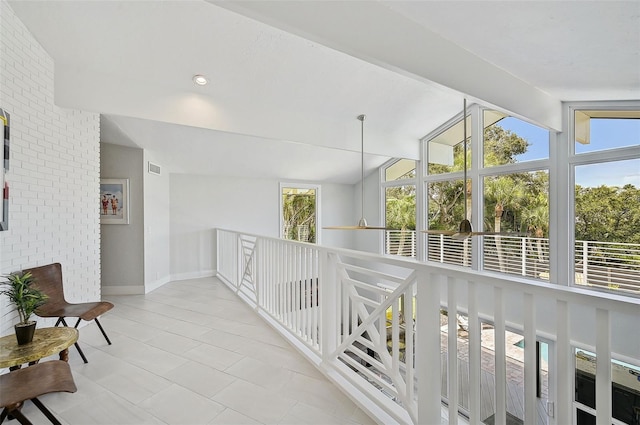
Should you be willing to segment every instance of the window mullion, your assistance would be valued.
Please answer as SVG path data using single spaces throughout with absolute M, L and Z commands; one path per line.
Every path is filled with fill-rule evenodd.
M 475 231 L 484 231 L 483 220 L 483 209 L 484 201 L 482 180 L 480 177 L 480 171 L 483 161 L 483 150 L 482 146 L 483 140 L 483 121 L 480 116 L 481 110 L 478 105 L 474 105 L 470 108 L 471 122 L 471 166 L 468 172 L 468 178 L 472 181 L 471 198 L 471 222 Z M 471 269 L 480 271 L 483 260 L 482 238 L 478 237 L 471 238 L 472 248 L 472 264 Z

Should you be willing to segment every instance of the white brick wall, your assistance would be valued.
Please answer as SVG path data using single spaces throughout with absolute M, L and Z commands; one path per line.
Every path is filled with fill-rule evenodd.
M 5 0 L 0 0 L 0 106 L 11 114 L 11 158 L 10 169 L 6 176 L 10 189 L 9 231 L 0 232 L 0 273 L 5 274 L 25 268 L 56 262 L 62 263 L 67 299 L 71 301 L 88 301 L 100 299 L 100 232 L 98 202 L 99 196 L 99 114 L 59 108 L 54 103 L 54 64 L 52 59 L 26 29 Z M 11 332 L 16 317 L 2 299 L 0 303 L 0 334 L 4 335 Z

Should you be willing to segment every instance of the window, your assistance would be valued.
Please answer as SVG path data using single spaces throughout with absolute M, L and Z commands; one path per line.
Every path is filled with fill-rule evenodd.
M 640 294 L 640 187 L 640 110 L 594 109 L 586 108 L 573 110 L 573 133 L 575 141 L 568 161 L 573 164 L 574 194 L 574 284 L 588 286 L 595 289 Z
M 382 187 L 384 191 L 385 207 L 385 254 L 398 255 L 416 258 L 416 161 L 405 159 L 393 160 L 382 168 Z
M 483 110 L 484 127 L 483 162 L 485 167 L 489 167 L 529 161 L 547 159 L 549 155 L 549 131 L 542 128 L 494 110 Z
M 425 191 L 427 202 L 427 260 L 472 267 L 475 261 L 479 268 L 537 278 L 548 279 L 549 263 L 549 131 L 501 112 L 472 105 L 467 116 L 467 181 L 463 184 L 465 157 L 461 116 L 453 120 L 433 137 L 426 138 L 428 161 Z M 486 233 L 461 240 L 455 233 L 465 218 L 472 223 L 473 231 Z M 479 130 L 474 128 L 475 119 L 480 119 L 482 124 Z M 481 157 L 473 162 L 474 151 Z M 480 247 L 481 251 L 474 254 L 474 246 Z M 477 190 L 482 196 L 472 196 Z M 474 240 L 480 241 L 479 245 L 474 245 Z
M 640 366 L 612 359 L 611 366 L 612 388 L 612 415 L 614 424 L 624 423 L 629 424 L 635 424 L 640 423 Z M 575 395 L 576 421 L 577 425 L 595 425 L 597 408 L 595 399 L 596 363 L 597 356 L 592 352 L 580 349 L 575 349 Z
M 430 139 L 428 145 L 427 175 L 431 175 L 449 173 L 459 171 L 464 171 L 464 148 L 463 144 L 464 126 L 462 119 L 460 119 L 448 127 L 438 135 Z M 472 147 L 469 143 L 467 146 L 467 168 L 471 167 Z M 467 141 L 470 142 L 471 116 L 467 117 Z
M 640 145 L 640 111 L 602 110 L 574 110 L 574 117 L 575 154 L 578 154 Z
M 433 233 L 428 233 L 426 238 L 427 254 L 427 260 L 464 266 L 471 266 L 471 255 L 472 245 L 468 239 L 462 240 L 452 238 L 450 234 L 440 233 L 457 231 L 463 219 L 471 220 L 473 181 L 469 177 L 464 184 L 465 164 L 465 153 L 467 172 L 472 169 L 472 153 L 474 149 L 471 136 L 472 120 L 471 114 L 466 117 L 467 134 L 466 153 L 464 139 L 464 123 L 461 114 L 439 130 L 434 137 L 427 138 L 427 174 L 424 181 L 427 206 L 426 228 Z
M 549 267 L 549 175 L 548 171 L 549 145 L 549 131 L 521 120 L 493 110 L 483 110 L 483 160 L 484 164 L 483 193 L 483 203 L 484 231 L 498 233 L 483 237 L 483 269 L 537 278 L 548 279 Z
M 281 196 L 281 237 L 284 239 L 294 240 L 303 242 L 316 243 L 316 238 L 318 226 L 316 213 L 318 209 L 317 205 L 318 199 L 319 187 L 315 186 L 297 185 L 285 185 L 281 184 L 280 190 Z

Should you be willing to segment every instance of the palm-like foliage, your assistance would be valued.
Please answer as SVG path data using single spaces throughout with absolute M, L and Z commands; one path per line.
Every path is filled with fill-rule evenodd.
M 35 311 L 39 307 L 45 303 L 48 297 L 41 291 L 31 286 L 35 280 L 30 273 L 13 273 L 5 277 L 8 280 L 0 285 L 3 289 L 0 291 L 0 295 L 4 295 L 8 297 L 9 301 L 13 304 L 19 315 L 20 320 L 19 324 L 23 324 L 28 322 L 30 317 Z

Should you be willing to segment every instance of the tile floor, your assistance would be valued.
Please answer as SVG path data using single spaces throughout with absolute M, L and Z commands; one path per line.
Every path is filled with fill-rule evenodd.
M 80 329 L 80 343 L 90 363 L 84 364 L 73 346 L 70 350 L 70 362 L 78 390 L 75 394 L 59 393 L 46 395 L 40 398 L 64 425 L 169 424 L 371 424 L 376 423 L 327 380 L 216 278 L 203 278 L 170 283 L 146 295 L 104 297 L 115 304 L 115 308 L 103 316 L 101 321 L 113 344 L 107 345 L 94 322 Z M 48 424 L 47 419 L 28 401 L 22 410 L 34 424 Z

